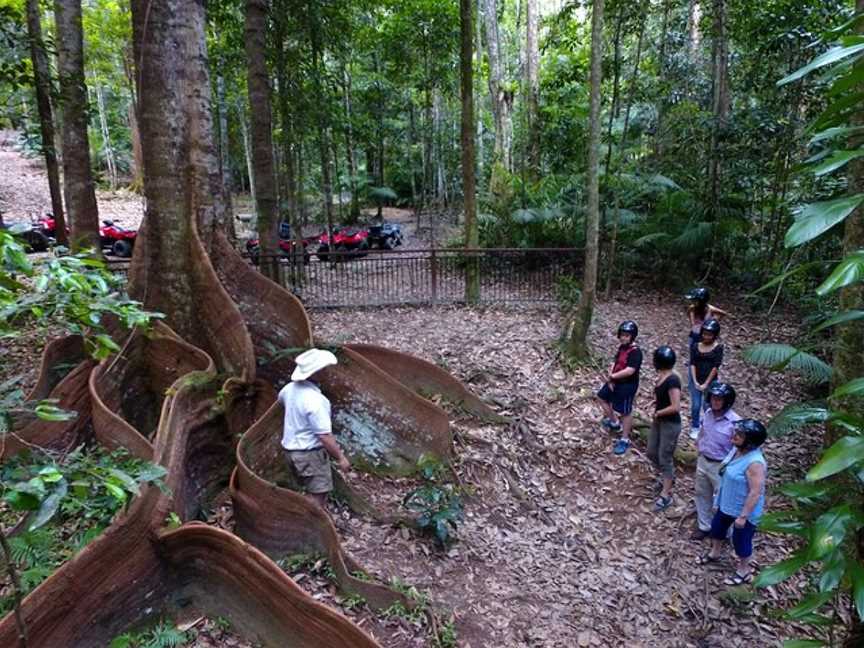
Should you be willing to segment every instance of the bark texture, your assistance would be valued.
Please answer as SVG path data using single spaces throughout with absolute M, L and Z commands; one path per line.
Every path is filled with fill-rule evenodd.
M 245 46 L 247 59 L 247 76 L 249 104 L 254 108 L 250 111 L 252 166 L 256 190 L 257 231 L 262 258 L 262 268 L 268 276 L 275 279 L 278 268 L 278 212 L 272 136 L 271 91 L 266 59 L 266 39 L 270 0 L 246 0 Z
M 528 172 L 535 178 L 539 177 L 541 160 L 540 131 L 540 114 L 539 105 L 540 95 L 539 72 L 539 27 L 538 0 L 526 0 L 526 51 L 525 62 L 527 93 L 528 136 L 527 157 Z
M 727 13 L 726 0 L 713 0 L 712 69 L 713 86 L 712 105 L 713 121 L 710 144 L 708 173 L 710 210 L 712 217 L 716 219 L 719 206 L 722 165 L 721 140 L 727 124 L 730 106 L 728 80 L 728 63 L 729 55 L 727 37 Z
M 497 12 L 497 0 L 483 0 L 483 9 L 486 38 L 486 48 L 489 65 L 489 85 L 495 129 L 494 161 L 509 172 L 513 170 L 512 157 L 512 108 L 514 97 L 514 91 L 506 79 L 503 58 L 501 51 Z
M 59 244 L 68 246 L 68 240 L 60 180 L 57 152 L 55 148 L 55 135 L 54 120 L 51 97 L 51 80 L 49 64 L 42 33 L 40 9 L 38 0 L 27 0 L 27 24 L 37 105 L 39 115 L 42 150 L 45 161 L 51 199 L 52 213 L 55 220 L 55 236 Z
M 88 106 L 84 72 L 84 62 L 81 0 L 55 0 L 54 5 L 57 37 L 58 59 L 58 70 L 62 108 L 62 134 L 64 193 L 66 208 L 71 231 L 71 248 L 76 251 L 91 248 L 100 254 L 99 220 L 94 181 L 92 175 L 88 131 Z
M 475 145 L 473 91 L 473 8 L 474 0 L 460 0 L 460 13 L 461 43 L 460 58 L 461 80 L 461 122 L 462 176 L 465 223 L 465 248 L 475 248 L 479 246 L 479 237 L 476 208 Z M 479 267 L 470 261 L 466 269 L 466 302 L 473 303 L 479 299 L 480 282 Z
M 568 354 L 576 360 L 585 360 L 589 355 L 587 336 L 592 319 L 597 284 L 599 229 L 599 163 L 600 141 L 600 93 L 602 76 L 603 36 L 602 32 L 604 0 L 594 0 L 592 14 L 592 29 L 589 122 L 590 126 L 588 160 L 587 184 L 586 238 L 585 260 L 582 289 L 579 303 L 565 331 Z

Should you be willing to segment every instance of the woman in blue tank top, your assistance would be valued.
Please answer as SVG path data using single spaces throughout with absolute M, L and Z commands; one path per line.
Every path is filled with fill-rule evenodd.
M 751 582 L 753 576 L 750 564 L 752 553 L 752 540 L 764 508 L 767 467 L 765 459 L 760 448 L 767 437 L 767 431 L 761 423 L 753 419 L 743 419 L 735 422 L 732 439 L 733 447 L 723 462 L 720 471 L 722 478 L 716 504 L 717 508 L 709 535 L 712 540 L 710 551 L 699 558 L 699 565 L 721 560 L 722 541 L 726 538 L 729 528 L 733 526 L 732 540 L 737 560 L 735 574 L 723 581 L 728 585 L 741 585 Z

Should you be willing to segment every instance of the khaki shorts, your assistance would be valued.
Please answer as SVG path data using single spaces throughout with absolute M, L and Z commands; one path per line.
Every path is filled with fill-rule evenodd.
M 306 492 L 313 494 L 320 494 L 327 493 L 333 490 L 332 471 L 329 454 L 323 447 L 314 450 L 304 451 L 286 451 L 288 456 L 289 464 L 293 468 Z

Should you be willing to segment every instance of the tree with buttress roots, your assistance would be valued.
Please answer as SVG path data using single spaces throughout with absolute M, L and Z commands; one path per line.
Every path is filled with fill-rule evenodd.
M 180 619 L 207 615 L 228 617 L 245 638 L 269 646 L 360 647 L 378 644 L 339 613 L 311 599 L 270 558 L 300 552 L 326 554 L 342 590 L 363 596 L 373 608 L 412 603 L 387 587 L 351 576 L 361 567 L 341 551 L 338 534 L 326 512 L 296 492 L 279 451 L 281 416 L 274 397 L 293 369 L 293 357 L 314 343 L 309 321 L 301 304 L 289 293 L 248 266 L 231 246 L 223 231 L 227 218 L 212 131 L 203 2 L 183 0 L 132 0 L 132 12 L 139 120 L 143 151 L 146 212 L 130 270 L 130 294 L 166 318 L 146 334 L 117 327 L 113 336 L 121 351 L 98 364 L 86 357 L 81 338 L 65 337 L 46 345 L 39 381 L 29 397 L 34 400 L 51 397 L 79 415 L 72 421 L 30 421 L 3 442 L 1 458 L 7 458 L 31 444 L 63 451 L 87 442 L 125 450 L 166 467 L 166 490 L 150 487 L 102 534 L 25 598 L 20 609 L 27 640 L 11 614 L 0 620 L 0 646 L 102 646 L 131 626 L 165 614 Z M 410 473 L 423 453 L 449 460 L 452 445 L 447 414 L 418 393 L 438 393 L 479 417 L 493 418 L 497 415 L 445 371 L 411 356 L 368 345 L 333 347 L 341 363 L 322 372 L 322 388 L 333 403 L 334 425 L 354 465 L 377 471 Z M 226 487 L 231 495 L 235 522 L 234 533 L 196 521 Z M 349 502 L 384 521 L 394 519 L 360 502 L 344 482 L 340 485 Z M 74 365 L 64 377 L 56 368 Z

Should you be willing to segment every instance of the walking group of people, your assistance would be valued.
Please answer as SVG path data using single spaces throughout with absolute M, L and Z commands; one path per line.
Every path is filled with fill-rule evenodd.
M 719 376 L 725 350 L 720 339 L 720 320 L 727 314 L 709 303 L 709 290 L 698 288 L 688 293 L 690 328 L 687 372 L 690 401 L 690 436 L 698 450 L 695 484 L 697 524 L 690 538 L 699 541 L 710 538 L 710 549 L 699 558 L 699 564 L 707 564 L 721 559 L 722 544 L 730 533 L 737 560 L 734 573 L 725 582 L 730 585 L 741 585 L 752 581 L 751 557 L 753 536 L 764 508 L 767 465 L 761 448 L 767 437 L 766 427 L 758 420 L 739 416 L 733 409 L 736 398 L 735 388 Z M 655 512 L 665 511 L 672 503 L 675 478 L 674 455 L 682 429 L 681 406 L 682 381 L 675 369 L 677 354 L 671 346 L 663 345 L 654 350 L 653 412 L 646 453 L 660 474 L 655 487 Z M 643 353 L 636 343 L 639 328 L 633 320 L 627 320 L 619 325 L 617 332 L 619 346 L 611 366 L 597 395 L 604 410 L 602 425 L 611 431 L 620 433 L 613 450 L 616 455 L 623 455 L 630 449 L 634 406 L 638 389 Z

